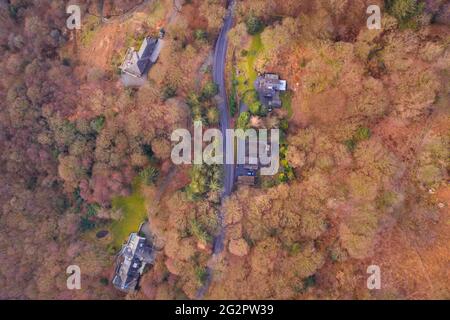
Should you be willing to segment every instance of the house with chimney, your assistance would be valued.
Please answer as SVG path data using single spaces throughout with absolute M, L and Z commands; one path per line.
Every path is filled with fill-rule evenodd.
M 161 37 L 158 38 L 146 37 L 143 41 L 139 50 L 140 51 L 136 51 L 134 47 L 130 47 L 127 51 L 123 62 L 119 68 L 123 73 L 131 76 L 136 78 L 140 78 L 144 76 L 148 71 L 151 67 L 157 61 L 162 48 L 163 42 Z
M 280 97 L 280 93 L 287 91 L 287 81 L 280 79 L 279 75 L 275 74 L 268 73 L 258 77 L 255 82 L 255 89 L 258 94 L 260 102 L 267 107 L 270 112 L 275 108 L 281 108 L 282 102 Z
M 140 278 L 144 271 L 146 265 L 153 264 L 155 257 L 153 247 L 148 243 L 146 238 L 135 233 L 131 233 L 127 241 L 123 246 L 117 257 L 117 264 L 114 276 L 112 282 L 117 289 L 124 292 L 133 292 L 137 289 Z

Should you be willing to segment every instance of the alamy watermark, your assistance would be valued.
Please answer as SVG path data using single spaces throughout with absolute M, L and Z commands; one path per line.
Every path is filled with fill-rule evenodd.
M 381 29 L 381 10 L 379 6 L 377 5 L 371 5 L 367 8 L 366 13 L 370 15 L 367 20 L 367 28 L 371 30 L 374 29 L 378 30 Z
M 177 143 L 172 150 L 171 157 L 173 164 L 206 164 L 210 165 L 217 164 L 221 165 L 225 164 L 252 165 L 256 165 L 260 166 L 260 175 L 274 175 L 278 173 L 279 165 L 279 129 L 273 129 L 269 130 L 265 129 L 249 129 L 245 130 L 239 129 L 227 129 L 225 133 L 225 140 L 222 132 L 217 129 L 208 129 L 203 132 L 202 122 L 197 120 L 194 124 L 194 139 L 188 129 L 178 129 L 173 132 L 171 136 L 171 141 Z M 204 148 L 204 142 L 208 144 Z
M 81 11 L 80 6 L 76 5 L 68 5 L 66 9 L 66 13 L 71 15 L 67 18 L 66 23 L 66 25 L 69 30 L 80 29 L 81 29 Z
M 66 282 L 68 290 L 80 290 L 81 288 L 81 270 L 79 266 L 77 265 L 71 265 L 67 267 L 66 272 L 69 275 Z
M 367 288 L 370 290 L 377 290 L 381 289 L 381 270 L 379 266 L 377 265 L 369 265 L 367 269 L 367 273 L 371 275 L 367 278 Z

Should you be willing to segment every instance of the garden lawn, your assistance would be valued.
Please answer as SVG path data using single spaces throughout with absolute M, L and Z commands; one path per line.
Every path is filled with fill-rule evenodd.
M 122 216 L 120 220 L 114 222 L 111 227 L 112 237 L 113 235 L 113 247 L 119 248 L 132 232 L 137 232 L 140 224 L 146 220 L 147 216 L 144 198 L 140 192 L 139 184 L 137 183 L 133 189 L 133 193 L 127 197 L 117 197 L 112 200 L 113 209 L 122 211 Z
M 292 105 L 292 92 L 290 91 L 285 92 L 281 93 L 282 109 L 286 110 L 288 115 L 287 114 L 287 118 L 288 120 L 292 118 L 293 114 Z
M 261 38 L 261 34 L 257 34 L 252 37 L 250 45 L 245 56 L 241 56 L 238 62 L 238 67 L 241 73 L 237 76 L 238 84 L 238 92 L 240 97 L 244 97 L 247 92 L 254 90 L 254 83 L 257 77 L 257 73 L 254 66 L 256 58 L 264 49 Z

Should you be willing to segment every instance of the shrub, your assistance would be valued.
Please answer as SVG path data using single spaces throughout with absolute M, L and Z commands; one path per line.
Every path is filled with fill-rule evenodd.
M 235 92 L 230 97 L 230 107 L 229 105 L 230 110 L 230 114 L 233 118 L 237 110 L 237 104 L 235 94 Z M 234 91 L 236 90 L 232 90 Z
M 371 132 L 369 128 L 365 127 L 359 127 L 351 139 L 344 141 L 344 143 L 350 152 L 354 151 L 358 143 L 366 140 L 370 139 L 371 135 Z
M 359 128 L 358 128 L 354 136 L 354 139 L 358 142 L 362 141 L 367 140 L 371 137 L 371 132 L 369 128 L 365 127 L 361 127 Z
M 349 139 L 345 141 L 344 142 L 345 145 L 350 152 L 353 152 L 355 150 L 356 146 L 356 141 L 352 139 Z
M 262 104 L 258 101 L 255 101 L 249 105 L 249 111 L 254 115 L 259 115 L 261 111 Z
M 140 172 L 139 176 L 142 180 L 144 184 L 148 186 L 154 184 L 156 181 L 159 175 L 159 170 L 153 167 L 150 167 L 146 168 Z
M 195 29 L 194 35 L 195 39 L 201 41 L 205 41 L 207 40 L 207 36 L 208 36 L 206 31 L 202 29 L 197 29 L 196 31 Z
M 81 232 L 83 232 L 91 230 L 95 228 L 95 223 L 88 218 L 86 217 L 82 217 L 80 221 L 80 228 Z
M 236 99 L 237 91 L 237 87 L 239 83 L 239 81 L 235 78 L 235 74 L 233 72 L 233 77 L 231 91 L 232 91 L 230 97 L 229 102 L 230 114 L 233 118 L 237 110 L 237 103 Z
M 252 14 L 247 18 L 246 23 L 247 31 L 250 35 L 254 35 L 261 32 L 264 28 L 264 25 L 262 21 L 259 17 L 257 17 Z
M 99 204 L 95 203 L 93 204 L 89 204 L 87 207 L 87 217 L 92 217 L 96 216 L 98 211 L 101 207 Z
M 186 190 L 188 199 L 193 200 L 197 199 L 208 191 L 207 187 L 208 179 L 206 171 L 204 167 L 198 165 L 194 165 L 190 173 L 191 177 L 191 183 L 187 186 Z
M 147 156 L 150 159 L 148 160 L 152 160 L 154 153 L 152 149 L 150 144 L 144 144 L 142 147 L 142 151 L 146 157 Z
M 413 18 L 419 15 L 423 11 L 424 7 L 424 3 L 416 0 L 386 0 L 385 5 L 388 13 L 395 17 L 401 24 L 405 24 Z
M 219 90 L 218 85 L 213 82 L 208 82 L 203 88 L 201 94 L 201 100 L 208 100 L 212 98 L 216 95 L 218 94 Z
M 212 107 L 208 109 L 207 114 L 208 123 L 211 125 L 215 125 L 219 123 L 219 111 L 216 107 Z
M 177 90 L 178 89 L 174 86 L 169 84 L 170 85 L 166 85 L 163 90 L 162 98 L 164 101 L 176 96 Z
M 71 66 L 72 63 L 71 62 L 70 58 L 66 58 L 68 57 L 64 58 L 63 57 L 62 64 L 65 66 Z
M 90 127 L 97 133 L 98 133 L 103 129 L 105 122 L 105 117 L 103 116 L 98 116 L 90 122 Z
M 316 283 L 316 279 L 315 275 L 312 275 L 308 277 L 304 279 L 303 278 L 303 282 L 304 290 L 308 289 L 309 287 L 313 287 Z
M 208 277 L 207 269 L 203 267 L 196 267 L 195 270 L 196 279 L 197 279 L 199 285 L 203 285 L 206 281 Z
M 236 127 L 238 129 L 244 129 L 244 130 L 248 128 L 249 120 L 250 120 L 250 116 L 249 112 L 242 112 L 239 116 L 237 120 Z
M 288 121 L 287 119 L 283 119 L 280 121 L 279 128 L 279 129 L 283 130 L 284 132 L 288 132 L 287 131 L 289 127 Z
M 205 243 L 211 243 L 213 239 L 211 235 L 206 231 L 204 227 L 198 220 L 194 219 L 193 218 L 190 222 L 190 228 L 191 234 L 197 238 L 199 240 L 204 242 Z

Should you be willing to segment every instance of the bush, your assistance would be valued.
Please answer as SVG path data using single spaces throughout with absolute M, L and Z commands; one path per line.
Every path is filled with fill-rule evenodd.
M 262 107 L 262 104 L 258 101 L 254 101 L 253 103 L 249 105 L 249 111 L 254 115 L 259 115 L 261 111 Z
M 365 127 L 361 127 L 359 128 L 358 128 L 354 136 L 354 139 L 358 142 L 362 141 L 367 140 L 371 137 L 371 132 L 369 128 Z
M 101 207 L 99 204 L 95 203 L 93 204 L 89 204 L 87 207 L 87 217 L 92 217 L 96 216 L 98 211 Z
M 154 153 L 151 147 L 152 146 L 148 144 L 144 144 L 142 147 L 142 152 L 143 152 L 145 156 L 147 156 L 149 160 L 152 160 L 153 158 Z
M 187 198 L 192 201 L 196 201 L 200 199 L 205 196 L 205 194 L 211 191 L 216 191 L 220 189 L 222 185 L 221 181 L 222 179 L 222 170 L 221 166 L 214 165 L 210 166 L 206 165 L 194 165 L 190 173 L 191 178 L 191 182 L 185 189 Z
M 97 133 L 101 133 L 99 132 L 103 129 L 105 122 L 105 117 L 103 116 L 98 116 L 98 117 L 94 119 L 90 122 L 90 127 Z
M 107 286 L 109 284 L 109 280 L 106 278 L 102 278 L 101 277 L 100 282 L 103 286 Z
M 307 288 L 311 287 L 315 286 L 316 282 L 316 278 L 315 275 L 312 275 L 308 277 L 304 279 L 303 278 L 303 282 L 304 290 L 309 289 Z
M 229 105 L 230 110 L 230 114 L 233 118 L 237 110 L 237 104 L 235 94 L 232 94 L 230 97 L 230 107 Z
M 186 190 L 188 199 L 192 200 L 196 200 L 203 195 L 208 191 L 207 185 L 208 181 L 207 178 L 206 166 L 203 167 L 199 165 L 194 165 L 190 173 L 191 177 L 191 183 L 187 186 Z
M 289 128 L 289 124 L 287 119 L 283 119 L 280 121 L 279 128 L 279 129 L 284 130 L 282 131 L 287 132 L 288 128 Z
M 71 66 L 72 63 L 71 62 L 70 58 L 66 58 L 68 57 L 64 58 L 63 57 L 62 64 L 65 66 Z
M 195 270 L 195 274 L 199 285 L 203 285 L 206 281 L 208 277 L 207 269 L 203 267 L 196 267 Z
M 177 92 L 177 88 L 175 86 L 168 84 L 170 85 L 166 85 L 163 90 L 162 98 L 164 101 L 176 96 Z
M 358 143 L 366 140 L 370 139 L 371 135 L 371 132 L 369 128 L 365 127 L 359 127 L 351 139 L 344 141 L 344 143 L 349 151 L 352 152 L 354 151 Z
M 237 87 L 239 83 L 239 82 L 235 77 L 235 73 L 233 73 L 233 77 L 231 91 L 232 91 L 230 96 L 229 103 L 230 114 L 233 118 L 237 110 L 237 103 L 236 99 L 237 91 Z
M 146 168 L 140 172 L 139 176 L 142 180 L 143 183 L 148 186 L 154 184 L 156 181 L 159 175 L 159 170 L 153 167 L 150 167 Z
M 197 238 L 199 240 L 204 242 L 205 243 L 211 243 L 213 239 L 213 237 L 207 232 L 203 226 L 198 220 L 194 219 L 193 218 L 190 222 L 190 228 L 191 234 Z
M 208 82 L 203 88 L 201 94 L 201 100 L 208 100 L 212 98 L 216 95 L 218 94 L 219 90 L 218 85 L 213 82 Z
M 399 22 L 403 23 L 407 22 L 416 16 L 417 16 L 423 11 L 424 7 L 424 3 L 420 2 L 416 0 L 386 0 L 385 5 L 388 13 L 395 17 Z
M 80 221 L 80 228 L 81 232 L 83 232 L 91 230 L 95 228 L 95 223 L 88 218 L 86 217 L 82 217 Z
M 205 41 L 207 40 L 207 36 L 208 36 L 206 31 L 202 29 L 197 29 L 196 31 L 195 29 L 194 35 L 195 39 L 201 41 Z
M 244 130 L 248 128 L 248 126 L 250 118 L 250 113 L 248 112 L 242 112 L 239 116 L 237 120 L 236 127 L 238 129 L 242 129 Z
M 208 109 L 207 114 L 208 123 L 211 125 L 215 125 L 219 123 L 219 112 L 218 108 L 214 107 L 212 107 Z
M 259 17 L 257 17 L 252 14 L 247 18 L 246 23 L 247 31 L 250 35 L 254 35 L 261 32 L 264 28 L 264 25 L 262 21 Z

